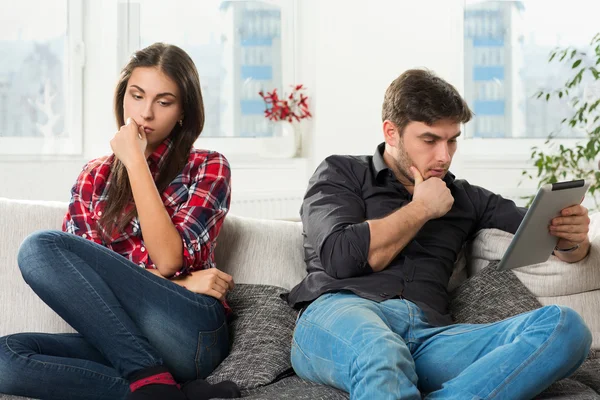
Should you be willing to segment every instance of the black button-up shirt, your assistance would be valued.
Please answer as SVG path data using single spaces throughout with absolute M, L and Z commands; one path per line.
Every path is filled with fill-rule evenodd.
M 370 232 L 367 220 L 382 218 L 411 202 L 412 196 L 398 180 L 383 160 L 384 144 L 380 144 L 373 156 L 330 156 L 319 166 L 310 180 L 300 213 L 303 223 L 304 251 L 308 274 L 286 297 L 291 307 L 300 308 L 327 292 L 350 291 L 359 296 L 378 302 L 399 296 L 414 302 L 425 312 L 432 325 L 445 325 L 453 323 L 448 311 L 448 297 L 447 286 L 458 256 L 464 245 L 479 229 L 496 228 L 515 234 L 527 209 L 516 207 L 515 203 L 478 186 L 470 185 L 466 180 L 458 180 L 449 172 L 444 179 L 454 198 L 453 206 L 444 217 L 427 221 L 417 234 L 383 271 L 374 272 L 368 263 Z

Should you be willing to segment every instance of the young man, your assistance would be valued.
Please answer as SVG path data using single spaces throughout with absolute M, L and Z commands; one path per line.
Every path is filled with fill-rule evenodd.
M 292 364 L 298 376 L 345 390 L 356 400 L 421 399 L 423 394 L 428 399 L 530 399 L 555 381 L 571 374 L 586 358 L 591 344 L 591 333 L 577 313 L 565 307 L 549 306 L 496 323 L 479 325 L 453 324 L 449 314 L 447 286 L 454 264 L 463 244 L 482 228 L 495 228 L 515 233 L 526 211 L 487 190 L 457 179 L 449 171 L 461 125 L 471 119 L 471 111 L 453 86 L 426 70 L 409 70 L 392 82 L 385 95 L 382 113 L 384 140 L 373 156 L 330 156 L 319 166 L 310 181 L 301 212 L 305 237 L 304 244 L 308 275 L 288 296 L 289 305 L 303 309 L 295 330 L 292 351 Z M 551 220 L 550 232 L 559 238 L 557 256 L 567 262 L 578 262 L 590 252 L 588 210 L 579 205 L 563 209 L 561 217 Z

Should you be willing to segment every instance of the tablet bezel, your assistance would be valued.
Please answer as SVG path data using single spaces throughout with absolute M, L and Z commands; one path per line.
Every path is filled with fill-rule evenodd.
M 501 271 L 544 262 L 550 257 L 559 239 L 550 234 L 548 227 L 553 218 L 560 215 L 560 211 L 567 207 L 581 203 L 590 184 L 584 180 L 576 180 L 544 185 L 540 188 L 531 206 L 527 212 L 498 266 Z

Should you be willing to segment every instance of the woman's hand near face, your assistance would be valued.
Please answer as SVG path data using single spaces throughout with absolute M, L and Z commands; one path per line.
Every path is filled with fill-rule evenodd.
M 143 127 L 137 125 L 137 124 L 132 118 L 128 118 L 126 124 L 121 127 L 118 132 L 116 132 L 110 143 L 113 152 L 118 159 L 128 168 L 138 162 L 145 161 L 145 152 L 147 145 L 147 139 Z

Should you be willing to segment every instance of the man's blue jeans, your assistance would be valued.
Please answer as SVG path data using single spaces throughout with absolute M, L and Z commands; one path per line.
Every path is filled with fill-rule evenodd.
M 109 400 L 124 399 L 129 391 L 127 376 L 142 368 L 164 364 L 179 382 L 205 377 L 224 359 L 229 350 L 228 331 L 224 308 L 220 302 L 214 298 L 193 293 L 168 280 L 157 277 L 107 248 L 71 234 L 55 231 L 41 231 L 31 235 L 22 243 L 18 256 L 18 261 L 23 277 L 40 298 L 76 330 L 79 334 L 57 334 L 21 333 L 0 338 L 0 393 L 47 399 L 104 399 Z
M 293 339 L 291 359 L 293 367 L 300 377 L 350 392 L 350 398 L 358 400 L 421 399 L 423 394 L 426 399 L 530 399 L 554 382 L 571 374 L 585 360 L 591 345 L 591 333 L 579 315 L 571 309 L 557 306 L 548 306 L 498 322 L 489 324 L 459 324 L 435 328 L 427 323 L 424 313 L 412 302 L 402 299 L 393 299 L 378 303 L 347 293 L 324 294 L 310 305 L 298 320 Z

